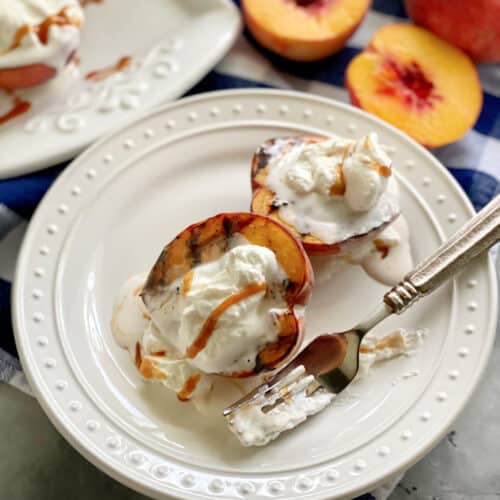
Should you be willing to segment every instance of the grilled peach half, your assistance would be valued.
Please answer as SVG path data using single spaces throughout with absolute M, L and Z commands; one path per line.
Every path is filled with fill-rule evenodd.
M 273 370 L 285 363 L 293 356 L 300 345 L 304 332 L 303 316 L 297 316 L 294 311 L 294 305 L 306 305 L 310 297 L 313 284 L 313 274 L 310 262 L 300 242 L 289 230 L 271 218 L 251 213 L 237 212 L 239 213 L 223 213 L 187 227 L 170 242 L 166 245 L 149 274 L 141 296 L 147 308 L 162 291 L 176 280 L 189 278 L 191 271 L 200 265 L 219 259 L 225 253 L 242 241 L 269 248 L 273 253 L 288 277 L 273 293 L 278 292 L 288 306 L 288 311 L 274 318 L 279 332 L 277 341 L 267 345 L 258 353 L 254 370 L 229 374 L 234 377 L 245 377 L 254 375 L 262 371 Z M 209 318 L 201 330 L 193 346 L 194 352 L 187 352 L 187 357 L 194 357 L 198 348 L 208 341 L 204 330 Z M 224 301 L 229 301 L 239 295 L 243 296 L 244 290 Z M 245 240 L 237 237 L 242 236 Z
M 350 238 L 328 244 L 312 234 L 303 234 L 294 226 L 284 221 L 280 214 L 279 208 L 284 201 L 278 199 L 275 192 L 265 183 L 270 169 L 270 161 L 288 152 L 293 148 L 303 143 L 310 144 L 329 139 L 324 136 L 308 136 L 304 135 L 267 140 L 257 149 L 252 158 L 251 173 L 252 196 L 251 209 L 253 213 L 267 216 L 283 225 L 299 239 L 309 255 L 345 255 L 348 260 L 350 254 L 362 245 L 370 241 L 399 215 L 399 211 L 395 212 L 390 219 L 383 222 L 375 223 L 373 227 L 361 234 L 353 234 Z M 335 193 L 341 195 L 345 190 L 345 183 L 341 174 L 339 185 L 333 186 Z

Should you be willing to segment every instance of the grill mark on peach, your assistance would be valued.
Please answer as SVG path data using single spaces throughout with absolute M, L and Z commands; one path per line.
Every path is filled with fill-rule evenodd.
M 260 169 L 265 169 L 268 164 L 270 157 L 271 159 L 271 154 L 270 154 L 262 147 L 260 147 L 257 152 L 256 156 L 257 164 L 257 168 Z
M 228 217 L 224 217 L 222 223 L 222 224 L 226 238 L 231 236 L 233 232 L 233 226 L 232 222 Z
M 190 239 L 188 240 L 187 245 L 190 251 L 193 265 L 199 264 L 201 261 L 201 252 L 199 244 L 199 234 L 194 232 L 193 233 Z
M 249 285 L 239 292 L 230 296 L 220 303 L 211 313 L 204 323 L 195 341 L 190 345 L 186 351 L 185 357 L 189 359 L 196 357 L 199 352 L 204 349 L 215 329 L 219 319 L 226 310 L 233 305 L 251 296 L 267 289 L 267 284 L 263 283 L 254 283 Z
M 190 397 L 196 388 L 201 376 L 200 374 L 196 374 L 187 379 L 183 387 L 177 394 L 178 399 L 181 401 L 188 401 Z

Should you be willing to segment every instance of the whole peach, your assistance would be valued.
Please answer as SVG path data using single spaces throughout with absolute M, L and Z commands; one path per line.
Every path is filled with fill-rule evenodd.
M 461 48 L 466 52 L 477 62 L 500 62 L 500 0 L 405 0 L 406 11 L 414 22 L 432 31 L 440 37 Z

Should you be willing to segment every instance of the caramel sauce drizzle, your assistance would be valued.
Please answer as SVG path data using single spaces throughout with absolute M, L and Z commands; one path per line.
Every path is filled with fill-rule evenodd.
M 156 351 L 152 353 L 151 352 L 151 356 L 156 356 L 161 357 L 166 356 L 166 351 L 164 350 L 160 351 Z
M 392 174 L 392 170 L 390 167 L 372 162 L 369 165 L 370 168 L 374 170 L 380 175 L 383 177 L 390 177 Z
M 194 274 L 194 270 L 192 270 L 185 274 L 183 281 L 182 288 L 182 293 L 185 297 L 190 290 Z
M 351 152 L 351 148 L 347 146 L 344 151 L 342 159 L 340 163 L 336 165 L 336 169 L 337 177 L 336 181 L 330 188 L 330 195 L 338 195 L 340 196 L 345 194 L 346 186 L 345 179 L 343 171 L 343 165 L 345 160 Z M 368 167 L 374 170 L 383 177 L 390 177 L 392 174 L 392 170 L 390 167 L 376 163 L 377 162 L 369 162 Z M 369 149 L 373 149 L 373 147 L 368 139 L 366 139 L 365 144 Z
M 16 117 L 25 113 L 31 108 L 31 102 L 23 100 L 17 97 L 14 97 L 13 102 L 13 107 L 6 113 L 0 116 L 0 125 L 1 125 Z
M 141 347 L 139 342 L 136 342 L 135 349 L 135 359 L 134 359 L 136 367 L 139 369 L 140 369 L 142 362 L 142 360 Z
M 80 0 L 80 5 L 83 7 L 87 6 L 89 4 L 96 3 L 94 4 L 99 4 L 103 2 L 103 0 Z
M 139 370 L 141 374 L 144 378 L 149 379 L 155 378 L 159 380 L 163 380 L 166 379 L 166 374 L 162 371 L 157 368 L 153 360 L 148 358 L 143 359 L 141 364 Z
M 163 381 L 166 377 L 165 373 L 158 369 L 155 364 L 154 361 L 148 358 L 143 358 L 142 356 L 140 343 L 136 341 L 135 350 L 135 356 L 134 361 L 137 368 L 141 374 L 143 376 L 147 379 L 155 378 Z M 152 354 L 156 356 L 165 355 L 165 351 L 162 351 Z
M 65 26 L 69 25 L 77 27 L 80 26 L 80 20 L 72 17 L 68 13 L 68 7 L 63 7 L 59 12 L 48 17 L 45 20 L 38 24 L 23 24 L 16 32 L 12 42 L 7 51 L 8 52 L 19 47 L 24 37 L 29 33 L 34 33 L 43 45 L 47 45 L 48 41 L 50 27 L 54 25 L 59 26 Z
M 402 348 L 404 345 L 403 337 L 399 334 L 394 335 L 387 335 L 379 339 L 376 343 L 374 347 L 367 347 L 363 346 L 359 349 L 361 353 L 371 353 L 377 350 L 381 350 L 387 348 Z
M 336 195 L 340 196 L 345 193 L 346 187 L 344 175 L 343 170 L 343 162 L 336 165 L 336 169 L 337 177 L 336 181 L 330 188 L 330 195 Z
M 384 259 L 388 256 L 390 249 L 391 248 L 382 241 L 384 240 L 376 239 L 373 242 L 376 249 L 378 251 L 381 253 L 381 258 Z
M 224 300 L 216 307 L 205 321 L 196 339 L 188 348 L 184 357 L 191 359 L 195 357 L 200 351 L 204 349 L 207 343 L 214 331 L 220 316 L 231 306 L 259 292 L 267 290 L 267 283 L 254 283 L 249 285 L 239 292 L 232 295 Z
M 187 401 L 196 388 L 199 381 L 201 377 L 201 374 L 196 374 L 187 379 L 183 387 L 177 394 L 178 399 L 181 401 Z
M 131 65 L 133 60 L 131 56 L 124 56 L 115 64 L 111 66 L 96 70 L 90 72 L 85 75 L 85 79 L 95 81 L 101 81 L 107 78 Z
M 343 166 L 345 161 L 351 152 L 351 147 L 347 145 L 344 149 L 341 161 L 336 166 L 337 179 L 335 183 L 330 187 L 330 195 L 337 195 L 339 196 L 344 195 L 346 189 L 345 176 L 344 178 Z

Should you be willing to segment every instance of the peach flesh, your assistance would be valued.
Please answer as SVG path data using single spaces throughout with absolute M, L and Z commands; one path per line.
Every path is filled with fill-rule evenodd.
M 241 4 L 244 17 L 247 27 L 257 41 L 266 48 L 288 59 L 299 61 L 311 61 L 318 60 L 331 55 L 339 51 L 361 22 L 370 4 L 370 0 L 242 0 Z
M 476 121 L 482 107 L 482 94 L 477 70 L 470 58 L 462 51 L 423 28 L 407 24 L 384 25 L 375 33 L 367 48 L 351 60 L 346 71 L 345 79 L 352 103 L 394 125 L 422 144 L 430 148 L 442 146 L 460 139 Z
M 317 15 L 328 8 L 332 3 L 337 0 L 286 0 L 290 3 L 294 4 L 298 7 L 303 8 L 307 13 Z
M 411 61 L 406 64 L 401 64 L 390 58 L 386 58 L 381 65 L 380 73 L 384 75 L 384 79 L 380 81 L 378 93 L 391 96 L 398 96 L 407 107 L 421 110 L 427 107 L 432 107 L 435 101 L 439 101 L 443 99 L 437 92 L 435 86 L 427 77 L 424 73 L 420 65 L 415 61 Z

